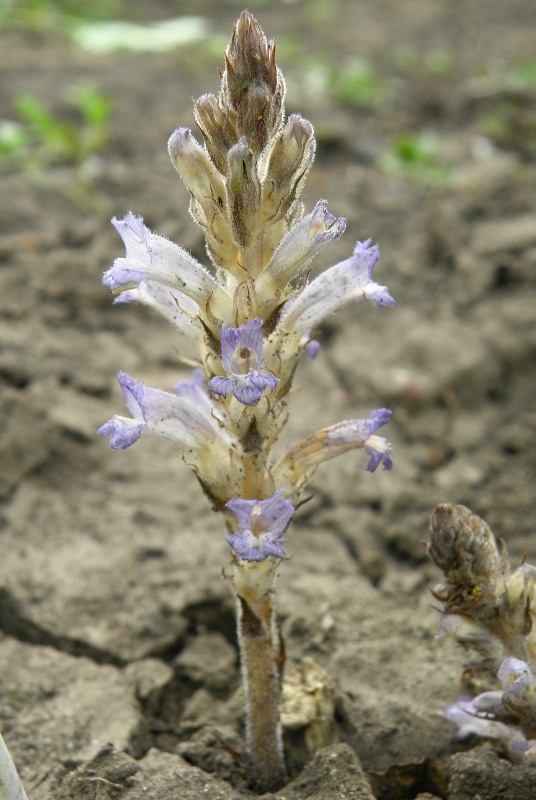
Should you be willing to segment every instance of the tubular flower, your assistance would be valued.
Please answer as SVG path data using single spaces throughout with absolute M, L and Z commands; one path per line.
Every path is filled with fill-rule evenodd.
M 264 370 L 264 359 L 262 325 L 262 321 L 257 318 L 250 322 L 237 328 L 229 327 L 223 322 L 221 340 L 221 351 L 222 365 L 228 375 L 213 377 L 209 383 L 209 388 L 214 394 L 224 397 L 233 394 L 238 401 L 247 406 L 252 406 L 258 403 L 265 389 L 274 391 L 280 380 L 271 373 Z
M 350 302 L 363 299 L 369 300 L 376 306 L 394 306 L 395 302 L 386 287 L 378 285 L 371 278 L 372 272 L 379 257 L 378 245 L 371 245 L 371 239 L 357 243 L 352 257 L 333 266 L 318 276 L 294 299 L 290 301 L 286 307 L 279 328 L 284 332 L 301 336 L 308 330 L 315 328 L 329 315 Z
M 369 456 L 367 471 L 374 472 L 381 463 L 385 469 L 390 470 L 393 466 L 391 457 L 392 447 L 386 439 L 375 434 L 377 429 L 387 423 L 391 414 L 391 410 L 382 408 L 372 411 L 369 419 L 346 420 L 321 430 L 293 446 L 275 467 L 276 480 L 282 485 L 296 489 L 302 488 L 310 479 L 320 463 L 352 449 L 363 448 Z
M 98 429 L 98 434 L 110 437 L 111 448 L 124 450 L 133 444 L 146 432 L 177 441 L 184 452 L 190 450 L 201 450 L 219 445 L 224 449 L 228 450 L 232 442 L 231 438 L 208 411 L 211 406 L 208 396 L 202 405 L 198 397 L 192 396 L 200 389 L 193 387 L 189 393 L 183 387 L 177 395 L 147 387 L 143 383 L 138 383 L 125 372 L 119 372 L 117 378 L 132 418 L 116 415 Z
M 295 510 L 294 506 L 291 501 L 284 498 L 282 490 L 278 490 L 270 498 L 263 500 L 245 500 L 237 498 L 229 501 L 226 505 L 236 518 L 238 524 L 239 532 L 233 533 L 227 536 L 227 541 L 236 555 L 243 560 L 253 562 L 259 562 L 265 560 L 269 555 L 280 559 L 285 557 L 285 552 L 281 543 L 284 539 L 283 535 Z
M 277 249 L 266 269 L 257 280 L 255 286 L 257 293 L 263 300 L 271 298 L 278 291 L 284 290 L 289 282 L 303 271 L 317 254 L 330 242 L 340 237 L 346 228 L 346 221 L 343 217 L 337 218 L 327 210 L 327 204 L 325 200 L 319 200 L 311 213 L 302 218 L 287 234 Z
M 167 239 L 151 232 L 143 222 L 143 217 L 128 212 L 122 220 L 112 218 L 112 223 L 123 240 L 126 250 L 126 256 L 115 260 L 113 266 L 103 275 L 103 284 L 112 291 L 117 293 L 134 287 L 144 280 L 153 280 L 177 290 L 201 304 L 206 304 L 212 299 L 218 308 L 229 314 L 232 307 L 232 298 L 205 268 L 185 250 Z

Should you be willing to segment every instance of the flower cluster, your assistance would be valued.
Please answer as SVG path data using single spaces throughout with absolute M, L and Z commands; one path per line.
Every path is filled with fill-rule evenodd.
M 378 307 L 394 305 L 390 292 L 371 278 L 380 253 L 370 240 L 357 243 L 352 255 L 308 282 L 305 274 L 314 258 L 345 231 L 346 221 L 331 214 L 322 199 L 306 214 L 299 198 L 316 149 L 312 125 L 298 114 L 284 118 L 285 80 L 275 62 L 275 46 L 267 40 L 253 17 L 245 11 L 238 22 L 226 54 L 219 95 L 205 94 L 194 102 L 194 117 L 203 139 L 200 143 L 188 128 L 179 128 L 171 135 L 168 148 L 173 163 L 189 191 L 191 215 L 203 230 L 211 266 L 208 270 L 183 248 L 154 233 L 132 212 L 111 221 L 124 242 L 126 253 L 105 273 L 103 282 L 116 296 L 115 302 L 141 302 L 163 315 L 193 345 L 197 367 L 191 381 L 180 381 L 173 394 L 148 387 L 121 371 L 117 377 L 131 416 L 115 416 L 99 429 L 115 449 L 126 449 L 147 432 L 177 441 L 183 459 L 194 471 L 215 508 L 225 513 L 230 533 L 227 539 L 237 559 L 247 562 L 284 558 L 283 536 L 299 496 L 320 463 L 355 447 L 368 453 L 368 471 L 392 467 L 390 444 L 375 432 L 389 420 L 388 409 L 373 410 L 369 419 L 349 419 L 320 431 L 293 446 L 276 461 L 271 451 L 287 418 L 286 400 L 299 357 L 305 350 L 314 359 L 320 347 L 315 333 L 326 317 L 350 302 L 368 300 Z
M 442 715 L 458 726 L 458 739 L 471 734 L 505 740 L 515 751 L 536 754 L 536 606 L 536 568 L 526 562 L 512 572 L 504 543 L 500 552 L 492 533 L 484 521 L 465 507 L 445 504 L 437 507 L 431 518 L 428 551 L 445 576 L 445 582 L 434 589 L 434 595 L 443 605 L 440 629 L 466 647 L 477 651 L 480 659 L 472 668 L 495 673 L 500 689 L 484 692 L 471 700 L 464 698 L 443 709 Z

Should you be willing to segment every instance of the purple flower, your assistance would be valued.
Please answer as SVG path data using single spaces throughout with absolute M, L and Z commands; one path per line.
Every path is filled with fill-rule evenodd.
M 327 210 L 327 204 L 325 200 L 319 200 L 312 212 L 303 218 L 291 228 L 281 243 L 267 267 L 258 278 L 255 285 L 258 294 L 266 295 L 285 288 L 290 281 L 304 270 L 325 245 L 341 236 L 346 226 L 345 218 L 337 218 Z
M 209 383 L 209 388 L 214 394 L 225 397 L 233 394 L 238 401 L 247 406 L 252 406 L 257 404 L 266 388 L 274 391 L 280 380 L 271 373 L 264 370 L 264 356 L 262 326 L 262 322 L 258 317 L 248 323 L 237 328 L 228 327 L 224 322 L 222 326 L 221 344 L 222 364 L 228 375 L 213 377 Z
M 238 523 L 239 532 L 230 534 L 226 539 L 236 555 L 245 561 L 258 562 L 265 560 L 269 555 L 278 558 L 285 558 L 285 552 L 281 542 L 285 540 L 283 535 L 295 510 L 294 506 L 291 501 L 284 498 L 282 490 L 278 490 L 271 497 L 264 500 L 245 500 L 237 498 L 230 500 L 226 505 L 235 516 Z
M 179 442 L 183 452 L 189 450 L 196 451 L 221 448 L 227 454 L 232 443 L 230 438 L 219 425 L 208 395 L 204 394 L 204 401 L 200 403 L 200 398 L 196 393 L 201 392 L 198 379 L 194 378 L 197 387 L 187 390 L 184 386 L 178 389 L 178 395 L 147 387 L 142 383 L 138 383 L 130 376 L 123 372 L 118 372 L 118 381 L 132 418 L 117 415 L 99 428 L 98 433 L 104 436 L 110 436 L 111 449 L 126 449 L 136 442 L 144 432 L 159 435 Z
M 373 473 L 381 463 L 389 471 L 393 466 L 391 456 L 392 448 L 390 443 L 384 438 L 376 435 L 375 431 L 387 422 L 391 414 L 390 410 L 382 408 L 372 411 L 369 419 L 346 420 L 321 430 L 294 445 L 275 466 L 273 472 L 277 484 L 286 488 L 288 493 L 299 491 L 307 484 L 314 474 L 319 464 L 347 451 L 358 448 L 365 449 L 369 456 L 367 469 Z
M 392 448 L 389 442 L 382 437 L 374 435 L 376 430 L 388 422 L 392 412 L 384 407 L 371 411 L 369 420 L 348 420 L 336 424 L 327 430 L 327 435 L 323 443 L 326 455 L 324 457 L 329 458 L 358 446 L 363 446 L 369 456 L 369 461 L 366 469 L 372 473 L 382 464 L 384 469 L 391 470 L 393 465 L 391 457 Z
M 379 257 L 378 245 L 371 245 L 371 239 L 357 243 L 352 257 L 335 265 L 319 275 L 294 299 L 287 304 L 281 321 L 278 327 L 282 334 L 289 333 L 301 336 L 307 331 L 316 328 L 325 317 L 349 303 L 363 299 L 369 300 L 376 306 L 394 306 L 395 302 L 386 288 L 375 283 L 371 278 L 372 272 Z
M 206 304 L 212 297 L 227 313 L 231 313 L 232 305 L 232 298 L 215 280 L 209 272 L 184 249 L 166 239 L 151 232 L 143 223 L 143 218 L 128 212 L 122 220 L 112 218 L 112 223 L 122 238 L 126 249 L 126 256 L 115 260 L 113 265 L 103 276 L 103 284 L 114 293 L 135 287 L 143 280 L 153 280 L 179 291 L 201 304 Z

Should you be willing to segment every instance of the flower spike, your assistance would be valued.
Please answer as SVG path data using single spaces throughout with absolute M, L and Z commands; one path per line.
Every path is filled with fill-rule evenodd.
M 317 150 L 313 124 L 296 112 L 285 117 L 285 80 L 275 61 L 276 49 L 249 11 L 241 13 L 225 55 L 219 92 L 194 99 L 194 116 L 200 139 L 187 127 L 177 127 L 168 141 L 168 155 L 190 194 L 189 213 L 203 234 L 209 269 L 197 261 L 188 251 L 151 231 L 133 212 L 111 221 L 125 243 L 126 255 L 116 259 L 102 280 L 120 303 L 141 303 L 161 313 L 174 327 L 173 332 L 187 339 L 187 349 L 175 348 L 180 360 L 198 368 L 190 379 L 177 382 L 173 393 L 151 388 L 122 372 L 117 376 L 131 416 L 115 415 L 98 430 L 109 438 L 112 449 L 125 450 L 148 433 L 174 440 L 184 463 L 194 471 L 214 510 L 225 516 L 233 564 L 227 576 L 237 601 L 237 630 L 246 698 L 245 757 L 250 788 L 258 794 L 278 792 L 287 782 L 279 709 L 281 694 L 281 641 L 277 634 L 273 598 L 274 579 L 285 554 L 285 534 L 303 490 L 321 463 L 351 449 L 363 449 L 368 472 L 392 469 L 391 444 L 377 433 L 392 413 L 383 407 L 372 411 L 367 419 L 349 419 L 327 427 L 292 446 L 282 458 L 274 457 L 274 449 L 288 416 L 287 401 L 299 360 L 304 354 L 315 360 L 321 346 L 317 338 L 324 318 L 353 301 L 368 300 L 378 307 L 395 305 L 387 289 L 371 279 L 380 251 L 370 240 L 357 243 L 351 256 L 311 278 L 308 273 L 315 258 L 343 235 L 347 220 L 330 213 L 323 198 L 308 212 L 303 203 L 304 184 Z M 523 570 L 509 588 L 529 600 L 536 576 Z M 533 690 L 523 684 L 523 697 Z M 517 677 L 510 691 L 513 702 Z

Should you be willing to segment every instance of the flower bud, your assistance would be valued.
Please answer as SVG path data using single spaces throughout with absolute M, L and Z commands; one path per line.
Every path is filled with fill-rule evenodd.
M 487 524 L 463 505 L 440 504 L 434 511 L 430 520 L 430 540 L 428 551 L 431 557 L 453 585 L 465 584 L 470 585 L 488 581 L 499 565 L 500 557 L 493 534 Z
M 242 137 L 237 144 L 232 147 L 228 155 L 228 166 L 227 189 L 233 233 L 235 239 L 241 247 L 247 247 L 252 241 L 258 228 L 258 212 L 261 189 L 256 169 L 256 161 L 246 142 L 246 137 Z
M 220 213 L 225 204 L 225 188 L 220 174 L 211 161 L 207 152 L 199 143 L 188 128 L 178 128 L 171 136 L 168 143 L 168 152 L 174 165 L 193 197 L 203 209 L 208 219 L 216 212 Z
M 236 112 L 239 135 L 244 135 L 254 155 L 258 156 L 270 138 L 281 125 L 285 87 L 282 75 L 275 62 L 275 46 L 273 42 L 268 42 L 259 25 L 249 12 L 245 11 L 241 15 L 235 27 L 226 55 L 226 68 L 223 76 L 220 98 L 223 106 L 229 106 Z
M 222 175 L 227 175 L 227 152 L 239 138 L 233 120 L 233 116 L 228 108 L 224 109 L 216 96 L 212 94 L 205 94 L 194 101 L 194 116 L 203 136 L 206 148 L 214 164 Z
M 285 126 L 280 133 L 270 154 L 266 178 L 263 185 L 263 213 L 265 221 L 274 222 L 284 217 L 299 197 L 305 177 L 313 161 L 315 152 L 315 141 L 312 125 L 298 114 L 293 114 L 289 118 Z

